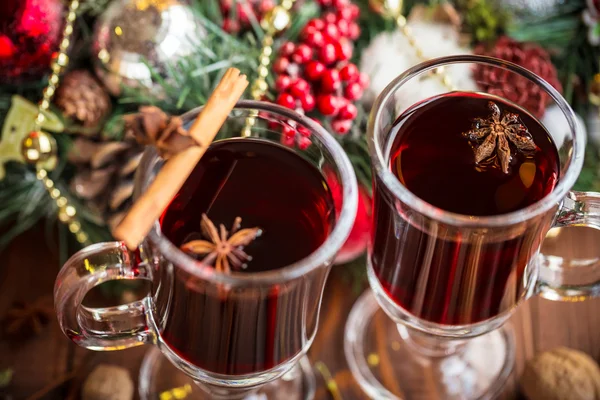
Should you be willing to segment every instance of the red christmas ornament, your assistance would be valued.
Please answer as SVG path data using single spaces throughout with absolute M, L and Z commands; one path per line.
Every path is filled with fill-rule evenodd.
M 503 97 L 523 107 L 536 116 L 542 117 L 551 100 L 549 96 L 535 84 L 527 79 L 487 65 L 476 65 L 474 73 L 474 78 L 478 85 L 486 92 Z M 560 92 L 562 92 L 562 86 L 558 78 L 556 69 L 552 63 L 548 52 L 536 44 L 518 42 L 508 37 L 500 37 L 491 49 L 487 49 L 483 44 L 475 48 L 475 54 L 491 56 L 515 63 L 531 71 L 544 79 Z
M 63 24 L 63 15 L 64 7 L 61 0 L 1 0 L 0 5 L 0 83 L 17 83 L 26 80 L 37 79 L 49 72 L 51 60 L 59 45 Z
M 277 96 L 277 103 L 313 117 L 322 122 L 327 121 L 332 130 L 339 135 L 345 135 L 350 131 L 358 109 L 353 103 L 359 100 L 368 84 L 368 78 L 360 73 L 356 65 L 349 62 L 353 54 L 353 40 L 359 36 L 360 30 L 356 22 L 360 13 L 359 8 L 348 0 L 318 0 L 321 7 L 321 17 L 309 21 L 301 31 L 299 43 L 285 42 L 279 49 L 278 55 L 273 62 L 273 70 L 275 74 L 275 88 Z M 282 144 L 295 145 L 301 148 L 307 146 L 307 137 L 296 134 L 294 139 L 289 134 L 282 137 Z

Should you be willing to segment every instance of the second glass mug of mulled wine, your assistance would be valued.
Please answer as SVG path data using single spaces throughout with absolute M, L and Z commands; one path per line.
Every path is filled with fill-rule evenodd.
M 346 326 L 345 351 L 351 370 L 366 393 L 376 399 L 495 399 L 506 384 L 514 363 L 514 342 L 511 327 L 504 324 L 512 313 L 526 298 L 542 291 L 546 298 L 580 300 L 598 293 L 600 269 L 580 280 L 572 279 L 577 270 L 568 271 L 572 285 L 556 286 L 561 280 L 544 281 L 539 269 L 550 264 L 536 263 L 541 242 L 552 226 L 584 225 L 600 229 L 600 195 L 570 191 L 582 169 L 585 135 L 577 126 L 573 111 L 558 91 L 540 77 L 516 65 L 492 58 L 466 55 L 435 59 L 411 68 L 392 81 L 378 97 L 369 118 L 368 139 L 374 175 L 373 227 L 368 260 L 368 277 L 371 289 L 356 302 Z M 531 111 L 518 104 L 524 100 L 519 90 L 533 90 L 547 107 L 557 107 L 564 123 L 546 127 Z
M 324 285 L 334 258 L 351 230 L 357 206 L 357 183 L 351 164 L 336 140 L 314 121 L 293 111 L 265 102 L 239 101 L 218 135 L 239 136 L 250 119 L 253 123 L 250 138 L 226 138 L 212 144 L 177 195 L 136 252 L 129 252 L 121 242 L 94 244 L 75 254 L 63 267 L 56 280 L 54 298 L 61 328 L 75 343 L 93 350 L 118 350 L 146 343 L 154 343 L 180 374 L 165 384 L 164 362 L 145 364 L 140 379 L 141 396 L 151 398 L 181 382 L 181 375 L 199 385 L 187 385 L 186 398 L 242 398 L 257 391 L 268 392 L 268 398 L 279 398 L 277 378 L 285 378 L 283 398 L 308 398 L 313 391 L 310 368 L 292 369 L 305 354 L 315 336 Z M 82 304 L 85 294 L 97 284 L 117 279 L 145 279 L 151 282 L 151 292 L 140 301 L 112 308 L 91 308 Z M 164 162 L 154 148 L 146 150 L 136 176 L 136 195 L 145 191 Z M 181 117 L 188 125 L 198 113 L 198 108 Z M 293 140 L 295 133 L 300 145 L 295 147 L 283 146 L 279 142 Z M 289 387 L 304 388 L 290 391 Z

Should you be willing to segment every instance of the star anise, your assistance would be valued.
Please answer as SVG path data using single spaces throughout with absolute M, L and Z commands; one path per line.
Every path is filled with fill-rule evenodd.
M 32 334 L 40 334 L 43 328 L 51 319 L 54 315 L 54 310 L 51 297 L 44 297 L 32 303 L 22 302 L 15 302 L 12 307 L 8 311 L 4 320 L 5 331 L 8 335 L 15 336 L 15 335 L 24 336 Z
M 492 113 L 487 119 L 479 118 L 475 118 L 473 122 L 472 129 L 464 134 L 468 139 L 478 141 L 484 138 L 486 139 L 475 148 L 475 162 L 479 163 L 492 155 L 495 149 L 503 172 L 508 173 L 509 165 L 511 158 L 511 149 L 509 143 L 510 142 L 515 146 L 517 150 L 523 152 L 536 150 L 536 146 L 526 126 L 521 123 L 518 114 L 512 113 L 504 113 L 502 116 L 499 106 L 491 101 L 487 104 Z
M 231 267 L 238 270 L 246 267 L 251 258 L 249 255 L 244 252 L 243 248 L 248 245 L 263 232 L 258 228 L 254 228 L 240 229 L 242 219 L 237 216 L 229 233 L 221 223 L 219 232 L 213 222 L 203 213 L 201 223 L 201 230 L 203 235 L 210 240 L 192 240 L 182 245 L 181 250 L 198 255 L 204 255 L 203 262 L 210 265 L 215 261 L 215 269 L 220 272 L 231 273 Z

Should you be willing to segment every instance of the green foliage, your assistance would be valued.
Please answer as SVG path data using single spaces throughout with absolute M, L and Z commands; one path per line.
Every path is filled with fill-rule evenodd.
M 493 0 L 457 0 L 458 9 L 463 12 L 464 24 L 465 30 L 472 35 L 473 41 L 477 43 L 488 43 L 492 42 L 500 35 L 504 32 L 510 20 L 510 16 L 502 6 L 497 2 Z

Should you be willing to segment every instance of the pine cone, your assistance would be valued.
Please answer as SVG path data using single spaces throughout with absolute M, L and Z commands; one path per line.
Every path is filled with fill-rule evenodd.
M 549 95 L 534 83 L 525 78 L 492 66 L 479 64 L 475 67 L 474 78 L 483 91 L 505 98 L 523 107 L 537 117 L 542 117 L 546 108 L 551 102 Z M 475 54 L 484 55 L 499 58 L 519 65 L 531 71 L 544 79 L 560 92 L 562 92 L 562 87 L 557 75 L 556 69 L 552 63 L 549 54 L 543 49 L 535 44 L 521 43 L 507 37 L 501 37 L 490 50 L 481 45 L 475 48 Z
M 74 70 L 65 75 L 56 93 L 55 103 L 67 117 L 87 128 L 97 127 L 104 118 L 109 114 L 111 107 L 111 100 L 106 90 L 88 70 Z
M 131 200 L 134 184 L 133 180 L 135 171 L 142 157 L 144 146 L 136 141 L 133 135 L 127 134 L 123 141 L 113 141 L 99 142 L 86 137 L 79 137 L 75 139 L 74 144 L 69 154 L 69 161 L 77 166 L 79 171 L 71 182 L 71 191 L 87 202 L 88 206 L 105 218 L 111 228 L 120 222 L 131 205 Z
M 190 146 L 195 145 L 195 141 L 187 133 L 180 118 L 168 115 L 158 108 L 151 106 L 142 106 L 138 113 L 123 116 L 125 133 L 123 141 L 106 141 L 102 142 L 86 137 L 77 137 L 69 154 L 69 161 L 79 167 L 78 172 L 71 182 L 71 190 L 85 201 L 108 221 L 108 225 L 112 228 L 120 222 L 130 207 L 134 184 L 133 179 L 146 145 L 155 146 L 162 157 L 166 158 Z

